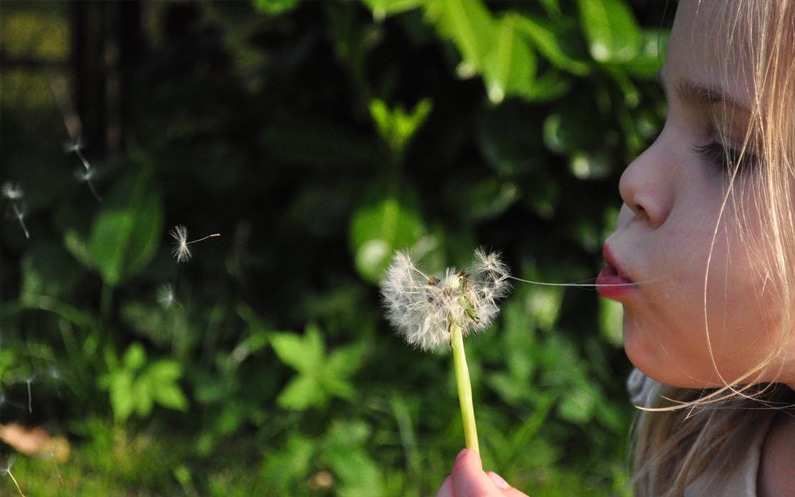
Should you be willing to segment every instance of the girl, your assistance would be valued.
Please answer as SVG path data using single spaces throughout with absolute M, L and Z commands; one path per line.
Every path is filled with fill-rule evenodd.
M 623 204 L 616 231 L 604 244 L 606 267 L 596 280 L 599 293 L 624 305 L 624 349 L 638 370 L 629 381 L 636 391 L 634 401 L 643 407 L 635 432 L 635 496 L 795 496 L 795 235 L 795 0 L 682 0 L 678 6 L 666 61 L 659 76 L 669 104 L 667 120 L 658 140 L 625 170 L 619 186 Z M 436 497 L 524 496 L 494 473 L 483 472 L 478 454 L 464 449 Z

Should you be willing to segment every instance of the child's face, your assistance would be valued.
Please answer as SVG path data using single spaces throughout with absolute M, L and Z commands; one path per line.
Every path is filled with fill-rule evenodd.
M 666 60 L 660 78 L 668 100 L 668 115 L 663 131 L 654 144 L 627 168 L 619 182 L 623 204 L 616 231 L 605 243 L 605 257 L 610 267 L 600 275 L 601 283 L 632 282 L 631 286 L 601 287 L 599 292 L 624 304 L 624 345 L 632 362 L 651 377 L 670 385 L 686 387 L 723 386 L 725 382 L 733 382 L 759 363 L 777 345 L 780 311 L 758 263 L 766 254 L 753 241 L 760 240 L 763 222 L 752 204 L 753 165 L 740 176 L 727 197 L 731 173 L 721 162 L 721 147 L 709 146 L 721 143 L 740 150 L 748 125 L 750 104 L 754 91 L 742 68 L 750 66 L 739 55 L 731 59 L 729 80 L 716 62 L 727 40 L 727 30 L 718 22 L 714 6 L 727 0 L 684 0 L 679 3 Z M 792 382 L 793 375 L 779 380 Z

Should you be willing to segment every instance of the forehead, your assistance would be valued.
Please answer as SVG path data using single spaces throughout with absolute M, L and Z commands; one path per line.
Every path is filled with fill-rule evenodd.
M 743 30 L 739 30 L 728 21 L 731 12 L 738 7 L 737 2 L 743 0 L 682 0 L 678 6 L 663 71 L 664 78 L 672 84 L 677 84 L 684 80 L 704 88 L 717 88 L 745 107 L 750 107 L 754 94 L 754 86 L 750 61 L 747 55 L 747 51 L 742 49 Z

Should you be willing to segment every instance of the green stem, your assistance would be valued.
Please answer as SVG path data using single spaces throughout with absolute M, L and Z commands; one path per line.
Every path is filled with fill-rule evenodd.
M 451 343 L 453 354 L 454 368 L 458 393 L 462 416 L 466 447 L 479 453 L 479 447 L 472 395 L 471 383 L 464 349 L 463 332 L 462 327 L 453 322 L 450 326 L 451 339 Z

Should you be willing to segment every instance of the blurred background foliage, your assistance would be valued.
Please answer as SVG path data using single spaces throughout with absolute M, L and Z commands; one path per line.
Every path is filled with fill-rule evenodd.
M 476 246 L 501 251 L 516 276 L 546 282 L 591 282 L 601 265 L 601 242 L 611 230 L 620 204 L 616 183 L 623 168 L 659 131 L 665 111 L 655 83 L 671 17 L 665 2 L 630 0 L 542 0 L 531 2 L 461 0 L 65 2 L 4 0 L 0 8 L 2 111 L 0 118 L 0 182 L 4 184 L 0 241 L 0 427 L 43 428 L 70 448 L 67 455 L 49 445 L 24 453 L 7 439 L 0 447 L 0 494 L 12 495 L 16 479 L 26 495 L 347 496 L 422 496 L 434 494 L 464 442 L 449 357 L 412 351 L 386 327 L 379 300 L 378 282 L 395 249 L 410 249 L 429 272 L 468 264 Z M 484 463 L 533 496 L 626 495 L 625 448 L 632 412 L 623 387 L 629 366 L 620 347 L 620 308 L 598 300 L 594 290 L 518 284 L 493 329 L 467 340 Z M 190 241 L 217 232 L 222 236 L 188 246 L 194 258 L 177 264 L 169 229 L 186 225 Z

